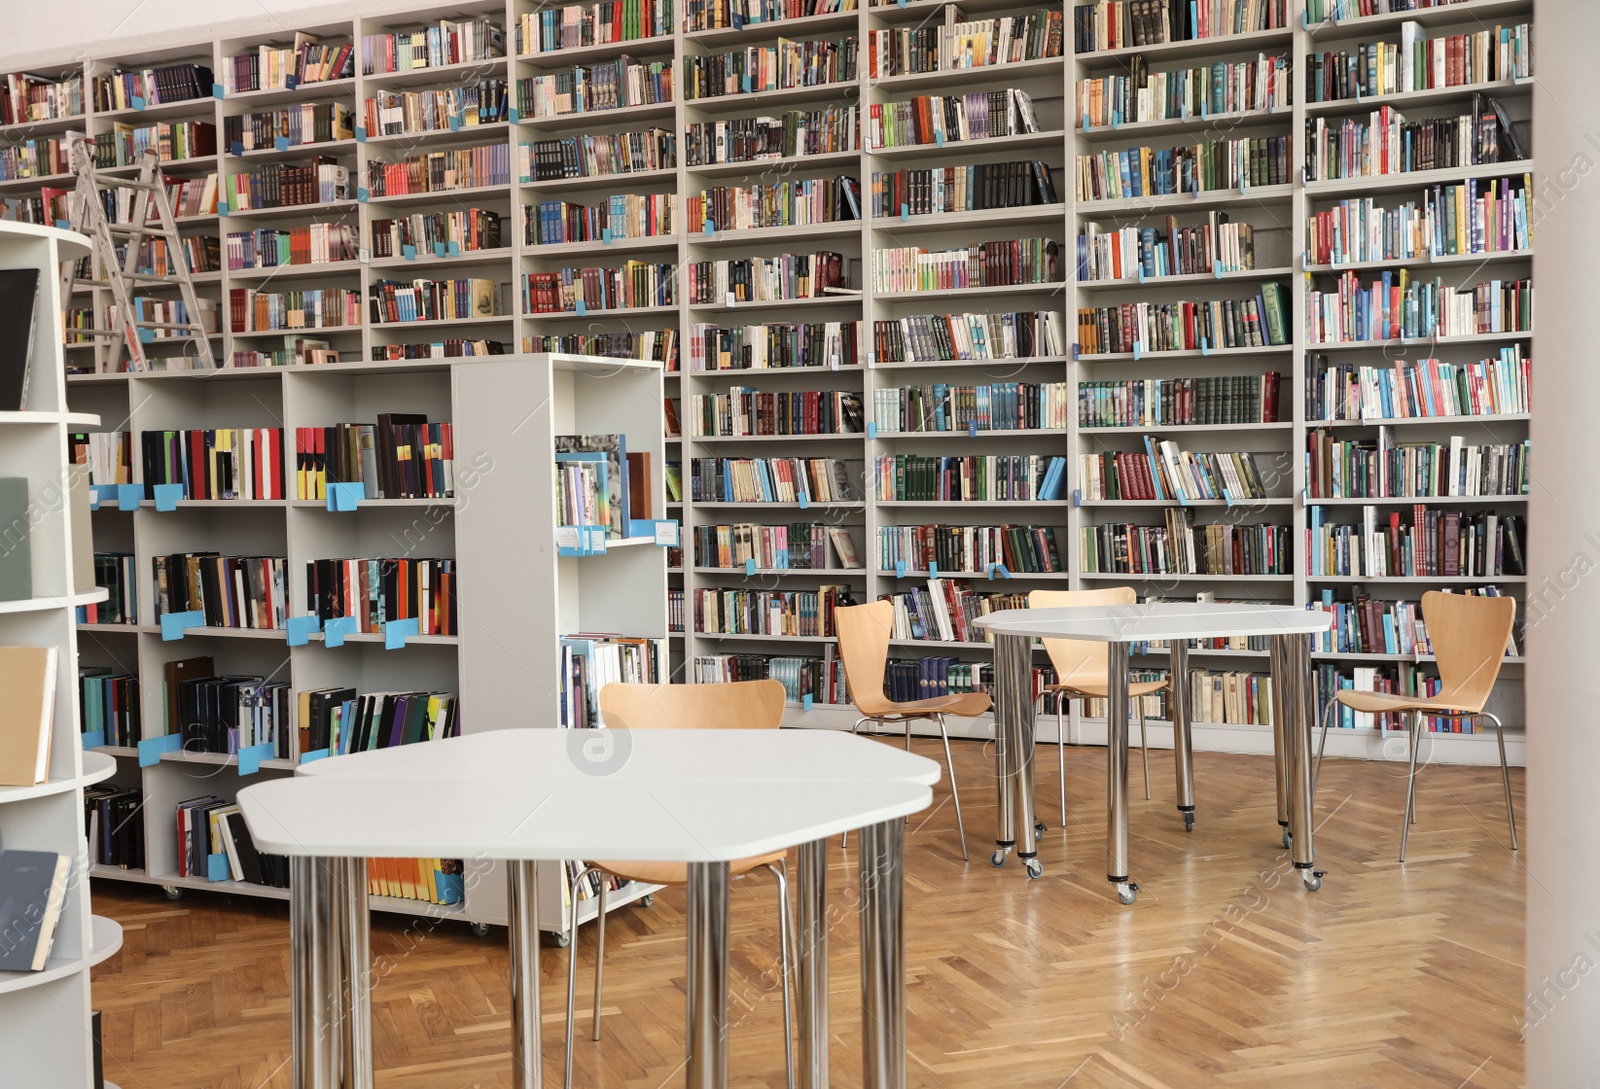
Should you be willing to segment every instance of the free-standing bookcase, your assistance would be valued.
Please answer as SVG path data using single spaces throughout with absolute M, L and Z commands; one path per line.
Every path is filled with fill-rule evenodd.
M 24 411 L 0 413 L 0 462 L 6 475 L 29 480 L 29 527 L 9 527 L 6 534 L 25 533 L 30 540 L 33 598 L 0 603 L 0 644 L 58 647 L 56 689 L 47 781 L 34 786 L 0 787 L 0 849 L 56 852 L 74 859 L 48 962 L 40 972 L 0 972 L 0 1049 L 6 1056 L 8 1077 L 29 1084 L 87 1087 L 93 1083 L 90 968 L 115 953 L 123 941 L 119 924 L 91 914 L 85 847 L 84 788 L 111 776 L 117 770 L 111 756 L 82 750 L 76 726 L 78 703 L 76 674 L 79 634 L 75 629 L 75 607 L 105 598 L 105 590 L 75 585 L 72 560 L 73 520 L 86 516 L 69 503 L 68 432 L 96 424 L 94 417 L 68 411 L 60 344 L 50 333 L 59 305 L 58 262 L 89 253 L 84 237 L 52 228 L 0 223 L 0 267 L 39 269 L 40 287 L 28 396 Z

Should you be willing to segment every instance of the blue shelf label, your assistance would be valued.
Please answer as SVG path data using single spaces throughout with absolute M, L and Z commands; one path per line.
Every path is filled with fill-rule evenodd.
M 990 578 L 993 579 L 997 573 L 1001 578 L 1009 580 L 1013 577 L 1004 563 L 996 563 L 991 565 Z
M 808 711 L 812 709 L 813 701 L 813 695 L 810 693 L 805 693 L 802 698 L 802 705 L 804 710 Z
M 186 629 L 206 626 L 204 614 L 200 609 L 182 612 L 164 613 L 160 618 L 161 637 L 165 641 L 183 640 Z
M 608 227 L 602 228 L 602 243 L 609 245 L 611 242 L 613 237 L 611 229 Z
M 369 201 L 370 197 L 370 192 L 368 188 L 364 187 L 357 187 L 357 200 L 361 203 L 365 203 Z
M 1203 336 L 1200 341 L 1201 352 L 1203 356 L 1209 356 L 1209 339 Z
M 508 121 L 512 124 L 516 124 L 520 122 L 520 111 L 515 108 L 510 108 L 507 112 Z
M 279 151 L 287 151 L 291 146 L 287 136 L 278 136 L 275 140 L 275 148 Z
M 60 229 L 67 230 L 71 229 L 70 220 L 60 219 L 55 220 L 55 226 Z
M 238 753 L 238 771 L 240 775 L 249 775 L 257 773 L 260 768 L 262 760 L 274 758 L 275 752 L 275 743 L 268 742 L 252 746 L 242 747 Z
M 414 245 L 408 244 L 402 244 L 402 254 L 404 258 L 409 260 L 416 258 L 416 249 Z
M 221 882 L 231 880 L 232 874 L 227 854 L 208 854 L 206 857 L 207 877 L 210 882 Z
M 575 312 L 580 316 L 586 316 L 587 312 L 586 304 L 583 299 L 577 299 L 575 306 Z
M 1135 361 L 1141 360 L 1142 354 L 1142 345 L 1140 341 L 1136 340 L 1133 343 L 1133 349 L 1132 354 Z
M 968 423 L 968 438 L 976 438 L 978 431 L 978 423 L 976 419 L 970 419 Z
M 140 96 L 132 96 L 131 100 L 132 108 L 136 110 L 144 110 L 146 107 L 146 100 Z
M 434 255 L 439 258 L 445 257 L 447 252 L 446 246 L 443 241 L 436 241 L 434 245 Z
M 330 618 L 323 623 L 324 643 L 326 647 L 338 647 L 344 645 L 344 636 L 357 632 L 357 619 L 352 616 Z
M 900 217 L 902 221 L 909 221 L 909 213 L 908 204 L 903 201 L 900 205 Z
M 287 636 L 286 641 L 288 646 L 302 646 L 308 643 L 310 633 L 321 630 L 321 621 L 319 616 L 311 615 L 309 616 L 291 616 L 287 618 L 286 629 Z
M 152 343 L 155 338 L 155 334 L 154 330 L 146 328 L 140 328 L 138 331 L 139 340 L 143 343 Z
M 895 564 L 895 572 L 896 576 L 901 578 L 905 577 L 907 569 L 906 561 L 902 560 L 897 560 Z
M 309 763 L 330 757 L 330 751 L 327 747 L 321 749 L 313 750 L 303 753 L 300 757 L 299 763 L 303 765 Z
M 446 252 L 450 255 L 459 255 L 461 251 L 459 240 L 451 240 L 446 243 Z
M 801 492 L 798 498 L 798 504 L 801 509 L 807 509 L 809 506 L 808 494 Z
M 117 500 L 117 485 L 110 484 L 91 485 L 91 510 L 97 510 L 102 502 Z
M 219 201 L 217 205 L 217 215 L 220 217 L 227 217 L 230 213 L 230 205 L 225 201 Z
M 141 768 L 152 766 L 160 762 L 161 754 L 168 752 L 177 752 L 181 750 L 181 734 L 169 734 L 158 737 L 139 740 L 137 745 L 138 763 Z
M 744 568 L 746 576 L 753 576 L 756 572 L 756 561 L 752 558 L 747 558 L 744 562 Z
M 408 637 L 415 638 L 419 636 L 419 621 L 416 617 L 386 621 L 384 627 L 385 649 L 390 650 L 400 649 L 404 647 Z
M 229 145 L 229 151 L 232 156 L 243 156 L 244 152 L 242 141 L 231 141 Z
M 158 484 L 153 486 L 152 491 L 156 511 L 170 512 L 177 509 L 177 505 L 184 497 L 184 486 L 180 483 L 175 484 Z
M 225 97 L 225 90 L 222 84 L 214 82 L 212 92 L 214 99 L 223 100 Z
M 355 140 L 359 143 L 363 143 L 367 141 L 368 136 L 365 127 L 359 125 L 354 127 Z
M 355 482 L 328 482 L 326 486 L 326 507 L 327 511 L 344 512 L 358 510 L 358 503 L 366 498 L 364 482 Z
M 928 567 L 930 579 L 939 577 L 939 570 L 937 562 L 930 561 Z
M 876 439 L 877 435 L 877 427 L 875 422 L 869 421 L 867 424 L 867 437 L 870 439 Z
M 941 130 L 937 130 L 934 132 L 936 145 L 942 147 L 945 145 L 946 139 L 944 132 Z
M 452 131 L 460 131 L 462 127 L 462 120 L 460 116 L 456 114 L 452 114 L 449 118 L 449 126 Z
M 751 93 L 752 89 L 752 82 L 749 74 L 745 73 L 742 77 L 742 89 L 744 93 Z
M 88 750 L 101 747 L 106 744 L 105 733 L 104 729 L 86 732 L 81 734 L 82 745 L 83 749 Z

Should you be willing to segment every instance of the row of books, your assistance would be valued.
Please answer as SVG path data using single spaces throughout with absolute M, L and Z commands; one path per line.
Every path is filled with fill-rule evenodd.
M 1041 8 L 1028 14 L 963 20 L 954 5 L 945 7 L 946 21 L 915 26 L 869 30 L 869 76 L 874 78 L 995 66 L 1063 56 L 1064 24 L 1063 11 Z
M 134 556 L 130 553 L 96 552 L 93 556 L 95 585 L 106 589 L 108 593 L 106 601 L 77 606 L 77 623 L 92 624 L 132 625 L 138 623 L 137 576 Z
M 1259 53 L 1254 60 L 1218 61 L 1196 67 L 1152 72 L 1145 57 L 1139 53 L 1128 59 L 1127 72 L 1077 80 L 1074 84 L 1074 121 L 1082 129 L 1115 125 L 1209 117 L 1214 114 L 1230 114 L 1270 112 L 1290 107 L 1291 64 L 1288 55 Z
M 872 176 L 871 200 L 874 218 L 891 219 L 895 217 L 1055 204 L 1058 200 L 1051 167 L 1042 161 L 1032 160 L 924 168 L 909 168 L 891 172 L 875 172 Z
M 523 338 L 523 351 L 527 353 L 550 352 L 645 360 L 660 362 L 668 372 L 676 372 L 678 334 L 675 329 L 571 333 L 565 334 L 539 334 Z
M 56 79 L 23 73 L 7 74 L 0 90 L 0 124 L 17 125 L 38 121 L 81 116 L 84 112 L 83 76 L 81 72 Z
M 1306 221 L 1306 263 L 1326 265 L 1392 260 L 1410 260 L 1471 254 L 1525 251 L 1533 248 L 1532 175 L 1521 175 L 1438 185 L 1425 190 L 1421 201 L 1411 200 L 1388 210 L 1371 198 L 1351 198 L 1311 214 Z
M 674 73 L 672 60 L 638 61 L 625 53 L 613 60 L 575 66 L 562 72 L 518 79 L 517 100 L 522 117 L 550 118 L 574 114 L 605 111 L 627 107 L 670 102 L 674 100 Z
M 374 219 L 371 224 L 372 256 L 377 257 L 414 256 L 420 254 L 438 255 L 499 249 L 508 243 L 502 234 L 502 217 L 498 212 L 484 208 L 468 208 L 445 212 L 417 213 L 402 217 Z
M 820 657 L 772 656 L 753 654 L 716 654 L 694 655 L 690 666 L 694 683 L 773 679 L 783 684 L 788 702 L 805 704 L 808 697 L 813 705 L 849 705 L 851 699 L 842 661 L 838 658 L 835 645 L 826 644 Z
M 1257 295 L 1246 298 L 1191 300 L 1167 303 L 1139 302 L 1078 309 L 1078 348 L 1083 355 L 1154 351 L 1203 350 L 1243 347 L 1288 346 L 1291 335 L 1288 313 L 1288 285 L 1266 280 Z
M 283 228 L 265 228 L 241 232 L 229 232 L 226 237 L 227 267 L 231 270 L 260 269 L 358 260 L 360 248 L 359 226 L 333 223 L 314 223 L 306 226 Z
M 1188 0 L 1105 0 L 1073 6 L 1075 53 L 1084 53 L 1182 41 L 1196 41 L 1223 36 L 1288 27 L 1289 0 L 1203 0 L 1199 4 Z
M 690 33 L 727 28 L 742 29 L 747 26 L 755 27 L 818 15 L 852 11 L 857 9 L 856 0 L 688 0 L 684 14 L 684 30 Z
M 183 751 L 234 755 L 242 749 L 265 744 L 276 758 L 287 758 L 293 754 L 294 700 L 289 683 L 258 676 L 234 676 L 218 675 L 211 657 L 200 657 L 169 662 L 165 671 L 164 696 L 168 703 L 167 733 L 179 735 Z
M 766 115 L 705 121 L 690 121 L 684 131 L 685 164 L 691 167 L 728 163 L 752 162 L 854 151 L 860 148 L 859 115 L 857 104 L 833 104 L 809 110 L 791 110 L 776 116 Z
M 261 44 L 254 51 L 234 55 L 223 68 L 225 92 L 235 94 L 274 89 L 290 89 L 305 84 L 352 78 L 354 74 L 354 46 L 350 43 L 321 43 L 312 35 L 297 31 L 290 45 Z
M 339 687 L 299 691 L 293 757 L 324 750 L 333 756 L 461 736 L 457 695 L 434 691 L 402 691 L 359 694 L 352 688 Z
M 1065 571 L 1065 530 L 1055 526 L 1027 525 L 955 525 L 938 523 L 878 527 L 878 571 L 905 573 L 985 574 L 992 578 L 1000 565 L 1010 574 L 1058 573 Z
M 474 83 L 421 91 L 381 91 L 365 100 L 362 113 L 364 128 L 369 137 L 449 131 L 507 121 L 509 114 L 509 84 L 505 79 L 489 78 Z
M 519 178 L 524 183 L 579 178 L 589 178 L 673 169 L 677 164 L 676 137 L 671 129 L 654 127 L 648 129 L 611 133 L 579 134 L 563 138 L 550 138 L 519 144 L 517 148 Z
M 1523 496 L 1531 492 L 1530 441 L 1474 444 L 1457 434 L 1444 441 L 1395 442 L 1391 427 L 1380 424 L 1376 439 L 1340 440 L 1325 428 L 1311 432 L 1307 440 L 1306 466 L 1309 497 L 1320 499 L 1353 498 L 1417 498 L 1459 496 Z
M 430 423 L 424 413 L 379 413 L 374 424 L 342 423 L 327 427 L 297 427 L 295 438 L 296 499 L 317 500 L 327 498 L 327 483 L 361 482 L 367 499 L 440 498 L 454 495 L 453 426 L 447 421 Z
M 736 569 L 751 563 L 762 570 L 861 570 L 861 560 L 850 530 L 845 527 L 814 522 L 773 525 L 746 523 L 693 526 L 693 557 L 695 566 L 701 568 Z
M 1194 143 L 1164 148 L 1143 145 L 1120 150 L 1108 149 L 1075 155 L 1077 200 L 1082 203 L 1129 198 L 1194 194 L 1290 184 L 1291 139 L 1288 135 L 1202 140 Z
M 349 168 L 330 157 L 316 156 L 308 164 L 268 163 L 252 172 L 229 174 L 224 181 L 223 196 L 232 212 L 333 202 L 352 198 Z
M 1525 160 L 1517 131 L 1496 112 L 1482 110 L 1479 96 L 1475 96 L 1471 113 L 1409 121 L 1394 107 L 1385 105 L 1371 111 L 1366 118 L 1333 119 L 1320 116 L 1306 120 L 1305 163 L 1307 182 L 1370 177 Z
M 447 280 L 431 280 L 420 278 L 411 281 L 377 280 L 369 286 L 369 318 L 376 324 L 433 320 L 467 320 L 494 316 L 500 313 L 498 285 L 493 280 L 481 278 L 463 278 Z
M 568 728 L 592 728 L 605 725 L 598 707 L 598 693 L 609 683 L 660 684 L 669 681 L 671 671 L 665 640 L 580 632 L 560 637 L 559 725 Z
M 1208 211 L 1200 223 L 1180 226 L 1177 215 L 1165 216 L 1165 230 L 1155 226 L 1106 228 L 1096 221 L 1086 221 L 1077 238 L 1078 280 L 1085 281 L 1158 279 L 1162 277 L 1233 272 L 1288 265 L 1286 248 L 1267 244 L 1275 235 L 1287 236 L 1274 226 L 1262 230 L 1261 254 L 1257 253 L 1256 229 L 1252 223 L 1234 220 L 1228 211 Z
M 69 460 L 73 465 L 86 467 L 90 484 L 116 484 L 133 482 L 131 433 L 127 431 L 103 431 L 99 432 L 74 432 L 69 435 Z
M 686 230 L 690 233 L 797 226 L 857 220 L 862 218 L 859 180 L 854 177 L 839 175 L 832 178 L 816 179 L 792 179 L 748 186 L 725 186 L 704 190 L 686 198 Z
M 1526 546 L 1523 516 L 1488 511 L 1468 512 L 1435 508 L 1414 505 L 1409 525 L 1399 510 L 1391 510 L 1383 521 L 1376 506 L 1363 506 L 1360 525 L 1329 521 L 1339 515 L 1333 509 L 1312 505 L 1308 511 L 1308 574 L 1312 576 L 1401 577 L 1491 577 L 1526 574 Z
M 937 383 L 900 387 L 879 388 L 873 391 L 874 420 L 878 433 L 964 432 L 1030 430 L 1065 430 L 1072 396 L 1069 382 L 1049 383 L 996 383 L 968 386 Z
M 1326 705 L 1340 689 L 1389 694 L 1432 696 L 1442 690 L 1442 681 L 1437 676 L 1426 676 L 1415 662 L 1398 662 L 1390 666 L 1356 666 L 1347 670 L 1334 663 L 1320 663 L 1316 666 L 1314 682 L 1316 686 L 1318 721 L 1330 721 L 1334 728 L 1409 731 L 1411 727 L 1410 716 L 1402 713 L 1362 713 L 1339 704 L 1329 720 L 1326 716 Z M 1475 733 L 1475 720 L 1471 717 L 1456 719 L 1428 716 L 1422 719 L 1422 728 L 1431 733 Z
M 837 635 L 834 619 L 835 608 L 857 604 L 846 585 L 823 584 L 815 590 L 786 591 L 719 588 L 694 588 L 692 597 L 696 632 L 704 634 L 736 634 L 782 636 L 830 637 Z
M 280 139 L 292 146 L 298 146 L 354 139 L 354 113 L 349 106 L 339 103 L 302 103 L 248 114 L 225 116 L 224 121 L 224 141 L 231 154 L 237 154 L 254 150 L 276 148 Z
M 179 219 L 213 215 L 217 213 L 218 193 L 217 175 L 213 172 L 199 177 L 183 178 L 163 177 L 169 205 L 175 218 Z M 131 201 L 120 218 L 113 218 L 114 222 L 126 223 L 131 221 L 133 206 Z M 125 191 L 111 190 L 105 195 L 109 196 Z
M 911 315 L 897 319 L 876 320 L 873 324 L 873 358 L 879 362 L 938 362 L 991 359 L 1019 359 L 1060 356 L 1066 352 L 1063 317 L 1059 311 L 1026 311 L 1022 312 L 931 314 Z
M 437 359 L 509 354 L 511 349 L 502 341 L 484 339 L 472 340 L 460 338 L 449 338 L 427 343 L 417 343 L 373 345 L 370 350 L 370 359 L 374 361 L 388 361 L 410 359 Z M 330 362 L 338 362 L 334 357 Z
M 212 97 L 214 79 L 212 69 L 203 65 L 181 63 L 141 69 L 115 69 L 111 72 L 93 77 L 92 93 L 95 112 L 109 112 Z
M 836 294 L 836 289 L 854 290 L 860 281 L 855 262 L 835 250 L 806 254 L 783 253 L 775 256 L 694 261 L 670 268 L 681 273 L 690 306 L 718 306 L 738 303 L 780 301 L 805 298 L 819 298 Z
M 671 35 L 675 32 L 672 0 L 603 0 L 599 2 L 573 4 L 522 14 L 515 23 L 515 48 L 518 55 L 532 55 Z
M 846 391 L 764 391 L 752 387 L 734 386 L 725 394 L 697 394 L 692 396 L 690 408 L 691 434 L 698 436 L 755 436 L 861 434 L 866 430 L 860 393 Z
M 631 521 L 636 518 L 649 518 L 648 486 L 651 476 L 648 452 L 628 453 L 626 435 L 618 433 L 556 434 L 554 446 L 558 462 L 575 462 L 598 466 L 602 471 L 602 480 L 608 488 L 609 518 L 603 517 L 596 520 L 558 523 L 564 525 L 607 525 L 609 538 L 631 537 Z
M 155 617 L 173 613 L 200 612 L 205 627 L 283 629 L 287 614 L 287 561 L 281 556 L 224 556 L 211 551 L 152 556 Z
M 511 184 L 511 149 L 503 143 L 473 147 L 437 150 L 391 162 L 368 160 L 366 175 L 366 186 L 370 199 L 413 194 L 451 191 Z
M 148 430 L 140 433 L 143 481 L 147 487 L 180 484 L 184 500 L 284 500 L 282 428 L 220 428 L 187 430 Z
M 857 501 L 861 497 L 855 482 L 858 471 L 844 460 L 831 458 L 758 458 L 744 459 L 694 458 L 691 462 L 692 499 L 696 502 L 821 503 Z
M 197 121 L 160 121 L 147 124 L 114 123 L 110 135 L 111 161 L 97 164 L 109 167 L 142 165 L 146 153 L 154 150 L 159 161 L 165 163 L 215 155 L 217 151 L 216 128 L 214 124 Z
M 69 173 L 72 169 L 67 143 L 64 139 L 52 137 L 37 137 L 21 141 L 14 145 L 0 149 L 0 181 L 11 181 L 48 177 Z
M 237 368 L 297 365 L 316 365 L 340 362 L 340 352 L 331 348 L 329 341 L 302 336 L 297 333 L 287 333 L 282 336 L 283 347 L 266 351 L 236 349 L 230 358 L 231 365 Z
M 366 307 L 360 291 L 340 288 L 310 289 L 277 292 L 261 291 L 244 288 L 229 288 L 230 329 L 233 333 L 270 332 L 302 329 L 360 327 Z
M 221 266 L 221 249 L 217 237 L 197 234 L 178 238 L 176 246 L 169 245 L 165 239 L 147 238 L 138 247 L 136 260 L 137 272 L 147 275 L 175 276 L 181 260 L 192 274 L 219 271 Z M 116 246 L 118 261 L 125 262 L 127 258 L 128 243 Z
M 144 798 L 141 789 L 102 783 L 83 788 L 83 799 L 88 857 L 92 866 L 140 870 L 146 867 L 144 816 Z
M 859 323 L 852 321 L 798 322 L 721 326 L 710 323 L 694 323 L 689 328 L 689 368 L 692 372 L 837 367 L 853 367 L 860 364 L 859 343 Z
M 80 704 L 79 709 L 80 732 L 85 734 L 100 733 L 106 746 L 135 747 L 143 737 L 141 704 L 143 689 L 137 676 L 125 673 L 115 673 L 110 667 L 80 666 L 78 672 Z M 127 573 L 132 576 L 131 556 Z M 129 619 L 118 623 L 135 623 Z
M 422 858 L 372 858 L 367 860 L 369 894 L 442 905 L 458 904 L 464 900 L 464 884 L 463 861 L 458 859 Z
M 1065 458 L 1043 455 L 1000 455 L 928 456 L 906 454 L 878 456 L 874 463 L 875 495 L 880 502 L 945 502 L 1030 501 L 1055 502 L 1064 498 L 1066 483 Z
M 963 94 L 918 96 L 905 100 L 871 104 L 869 108 L 868 135 L 870 148 L 878 149 L 971 141 L 1041 132 L 1030 94 L 1016 87 L 1003 90 L 974 92 Z
M 986 664 L 962 662 L 953 656 L 920 656 L 914 660 L 889 659 L 886 666 L 885 691 L 894 701 L 912 701 L 958 693 L 992 690 L 992 667 Z
M 1172 508 L 1166 509 L 1164 526 L 1108 522 L 1080 528 L 1080 572 L 1089 573 L 1225 576 L 1293 575 L 1292 527 L 1267 523 L 1218 523 L 1195 526 L 1191 510 Z
M 1176 442 L 1143 436 L 1144 452 L 1111 452 L 1079 455 L 1079 481 L 1084 501 L 1150 500 L 1175 501 L 1181 505 L 1199 501 L 1222 500 L 1230 506 L 1243 501 L 1268 498 L 1274 485 L 1280 485 L 1285 477 L 1276 470 L 1263 474 L 1252 452 L 1205 452 L 1183 451 Z
M 611 194 L 592 205 L 556 200 L 522 206 L 523 242 L 527 246 L 552 245 L 586 241 L 611 242 L 618 239 L 669 236 L 675 234 L 678 228 L 674 213 L 678 197 L 672 193 L 654 194 Z
M 1497 357 L 1470 363 L 1447 363 L 1431 357 L 1412 362 L 1398 361 L 1389 366 L 1357 366 L 1348 362 L 1333 364 L 1324 354 L 1310 353 L 1307 358 L 1306 417 L 1309 421 L 1411 419 L 1456 416 L 1485 416 L 1531 412 L 1531 358 L 1525 357 L 1519 344 L 1501 348 Z
M 457 570 L 453 559 L 393 557 L 389 558 L 327 559 L 307 561 L 305 568 L 305 609 L 325 622 L 340 617 L 355 617 L 358 632 L 381 633 L 389 621 L 416 619 L 419 635 L 459 635 L 456 598 Z
M 176 853 L 178 878 L 214 878 L 213 874 L 223 874 L 225 879 L 276 888 L 289 888 L 289 862 L 288 857 L 258 852 L 238 804 L 214 795 L 206 795 L 178 803 L 176 810 Z M 213 868 L 212 859 L 218 860 L 218 868 Z
M 988 241 L 939 250 L 918 246 L 879 248 L 873 252 L 873 291 L 891 293 L 1050 283 L 1060 278 L 1060 244 L 1047 236 L 1017 239 Z
M 1310 53 L 1305 58 L 1307 102 L 1340 101 L 1364 97 L 1531 78 L 1533 74 L 1533 30 L 1531 22 L 1487 25 L 1476 31 L 1427 37 L 1421 24 L 1410 20 L 1400 23 L 1398 43 L 1382 41 L 1359 42 L 1335 52 Z
M 563 312 L 585 313 L 589 311 L 674 306 L 678 303 L 679 268 L 673 263 L 628 260 L 617 266 L 565 267 L 555 271 L 524 274 L 521 280 L 521 306 L 524 314 Z
M 1150 427 L 1271 423 L 1280 421 L 1279 397 L 1280 375 L 1274 372 L 1260 375 L 1220 375 L 1191 378 L 1104 380 L 1078 383 L 1078 422 L 1080 427 Z
M 1390 14 L 1444 8 L 1470 0 L 1306 0 L 1305 14 L 1308 21 L 1320 23 L 1335 15 L 1342 21 L 1383 14 Z
M 717 53 L 686 55 L 683 59 L 683 99 L 691 101 L 793 88 L 848 83 L 856 80 L 859 43 L 854 35 L 836 39 L 794 40 L 779 37 L 775 45 L 746 47 Z
M 1434 651 L 1417 601 L 1373 599 L 1365 590 L 1352 590 L 1352 601 L 1337 601 L 1333 589 L 1324 588 L 1319 597 L 1307 605 L 1308 609 L 1325 614 L 1330 618 L 1330 627 L 1312 636 L 1313 653 L 1396 654 L 1411 657 L 1431 655 Z M 1471 596 L 1504 597 L 1497 586 L 1486 585 L 1444 592 L 1460 592 Z M 1515 630 L 1506 647 L 1506 656 L 1519 656 L 1518 637 Z
M 1505 280 L 1495 279 L 1464 287 L 1447 284 L 1441 275 L 1429 281 L 1413 280 L 1408 269 L 1373 277 L 1370 286 L 1363 287 L 1354 271 L 1343 273 L 1333 291 L 1307 290 L 1305 308 L 1305 333 L 1308 344 L 1380 342 L 1393 338 L 1423 338 L 1531 331 L 1533 296 L 1531 279 Z
M 884 597 L 894 605 L 891 640 L 980 643 L 989 642 L 991 638 L 973 623 L 981 616 L 1004 610 L 1026 608 L 1028 595 L 1024 593 L 974 591 L 962 582 L 945 578 L 930 578 L 925 587 L 913 587 Z
M 438 67 L 505 57 L 505 29 L 503 24 L 486 17 L 441 20 L 413 30 L 363 36 L 361 42 L 362 70 L 365 76 Z

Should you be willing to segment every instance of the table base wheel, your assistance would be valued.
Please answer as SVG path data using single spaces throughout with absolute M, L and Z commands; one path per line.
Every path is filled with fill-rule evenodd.
M 1136 900 L 1139 886 L 1135 883 L 1130 881 L 1114 881 L 1119 901 L 1125 905 L 1132 905 Z
M 1316 891 L 1320 889 L 1322 885 L 1322 880 L 1325 875 L 1326 871 L 1309 869 L 1302 870 L 1304 886 L 1307 891 Z
M 1010 851 L 1010 847 L 998 847 L 990 856 L 990 861 L 992 866 L 998 868 L 1003 866 Z
M 1292 834 L 1286 827 L 1282 832 L 1282 847 L 1287 850 L 1292 849 Z
M 1195 813 L 1193 808 L 1189 808 L 1180 810 L 1184 824 L 1186 832 L 1192 832 L 1195 825 Z
M 1035 858 L 1025 860 L 1024 864 L 1028 878 L 1036 880 L 1042 877 L 1043 873 L 1043 867 L 1042 862 Z

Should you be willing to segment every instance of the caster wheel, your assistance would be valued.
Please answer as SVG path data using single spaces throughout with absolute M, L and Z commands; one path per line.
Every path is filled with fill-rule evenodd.
M 1138 888 L 1137 884 L 1130 882 L 1116 884 L 1117 894 L 1120 902 L 1124 905 L 1132 905 L 1136 900 Z
M 176 901 L 183 898 L 185 891 L 183 888 L 168 885 L 162 887 L 164 894 L 169 901 Z
M 1041 820 L 1035 822 L 1034 827 L 1036 838 L 1042 838 L 1046 833 L 1048 826 L 1046 822 Z
M 481 938 L 487 937 L 490 932 L 490 928 L 488 924 L 479 922 L 474 922 L 469 924 L 471 932 L 474 936 Z
M 1306 891 L 1318 891 L 1321 887 L 1325 871 L 1315 870 L 1305 870 L 1303 878 Z
M 1195 816 L 1193 812 L 1184 812 L 1183 817 L 1186 832 L 1192 832 L 1195 824 Z
M 1025 867 L 1027 875 L 1030 879 L 1037 880 L 1041 878 L 1044 871 L 1042 863 L 1037 859 L 1030 859 L 1025 862 Z
M 558 948 L 567 948 L 570 944 L 570 939 L 567 933 L 561 932 L 552 935 L 552 943 Z
M 1004 849 L 996 849 L 989 858 L 992 866 L 998 868 L 1003 866 L 1008 852 Z
M 645 894 L 638 902 L 643 907 L 648 908 L 653 906 L 654 902 L 654 898 L 653 894 Z
M 1292 833 L 1286 829 L 1282 833 L 1282 844 L 1285 850 L 1292 849 Z

